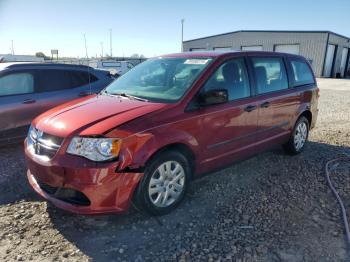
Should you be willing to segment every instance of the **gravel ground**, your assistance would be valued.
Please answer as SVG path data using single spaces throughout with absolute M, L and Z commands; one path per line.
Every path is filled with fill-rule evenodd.
M 167 261 L 171 260 L 190 261 L 344 261 L 347 257 L 343 226 L 338 206 L 326 183 L 324 172 L 325 163 L 339 155 L 350 152 L 350 80 L 334 80 L 318 79 L 321 88 L 320 109 L 317 126 L 310 135 L 310 141 L 305 151 L 300 155 L 292 157 L 285 155 L 280 148 L 264 153 L 220 171 L 200 178 L 191 185 L 187 198 L 181 206 L 171 214 L 156 219 L 132 210 L 128 214 L 121 216 L 82 216 L 70 214 L 57 209 L 38 198 L 28 185 L 25 175 L 25 169 L 22 146 L 8 147 L 0 149 L 0 260 L 5 261 L 86 261 L 90 260 L 103 261 Z M 350 211 L 350 166 L 344 163 L 339 165 L 333 175 L 335 184 Z

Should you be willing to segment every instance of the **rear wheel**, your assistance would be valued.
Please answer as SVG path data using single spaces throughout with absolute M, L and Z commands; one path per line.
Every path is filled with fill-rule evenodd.
M 147 212 L 154 215 L 163 215 L 173 210 L 181 202 L 184 197 L 189 179 L 190 173 L 190 166 L 186 157 L 181 153 L 174 151 L 167 151 L 156 155 L 146 166 L 145 169 L 144 176 L 135 194 L 137 205 Z
M 298 119 L 298 120 L 295 125 L 291 136 L 288 142 L 283 146 L 285 150 L 288 154 L 294 155 L 299 153 L 303 151 L 306 142 L 308 137 L 309 131 L 309 123 L 306 117 L 302 116 Z

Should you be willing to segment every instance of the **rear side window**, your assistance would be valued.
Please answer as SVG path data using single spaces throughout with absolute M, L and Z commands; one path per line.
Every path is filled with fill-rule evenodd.
M 14 73 L 6 75 L 0 77 L 0 96 L 14 95 L 19 94 L 24 94 L 33 93 L 34 91 L 34 82 L 33 75 L 29 73 L 23 73 Z
M 70 71 L 66 70 L 50 69 L 43 69 L 41 70 L 37 70 L 36 75 L 36 86 L 37 92 L 46 92 L 65 89 L 69 89 L 71 86 L 71 80 Z
M 90 77 L 90 83 L 94 82 L 98 80 L 95 76 L 90 73 L 90 76 L 88 72 L 82 71 L 72 71 L 70 72 L 71 76 L 71 88 L 82 86 L 89 84 L 89 75 Z
M 313 84 L 314 82 L 314 80 L 312 72 L 310 68 L 304 61 L 300 60 L 292 60 L 290 61 L 293 74 L 293 85 L 296 86 L 304 85 L 309 84 Z
M 280 90 L 288 89 L 288 81 L 286 71 L 284 64 L 283 59 L 278 57 L 272 57 L 268 58 L 264 57 L 260 58 L 252 58 L 252 61 L 256 79 L 257 89 L 258 94 L 267 93 Z
M 37 70 L 36 75 L 36 92 L 47 92 L 60 90 L 69 89 L 81 86 L 87 85 L 89 82 L 89 73 L 84 71 L 71 70 L 49 69 L 45 69 L 41 70 Z M 90 81 L 91 83 L 98 80 L 94 75 L 90 74 Z

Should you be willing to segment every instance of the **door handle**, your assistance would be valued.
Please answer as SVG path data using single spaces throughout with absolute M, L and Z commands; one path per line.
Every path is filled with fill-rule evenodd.
M 260 105 L 262 108 L 268 108 L 270 106 L 270 102 L 266 102 L 268 101 L 265 102 Z
M 254 105 L 249 105 L 243 109 L 247 112 L 250 112 L 256 109 L 257 107 Z
M 31 104 L 37 102 L 35 100 L 31 99 L 26 99 L 21 103 L 26 104 Z

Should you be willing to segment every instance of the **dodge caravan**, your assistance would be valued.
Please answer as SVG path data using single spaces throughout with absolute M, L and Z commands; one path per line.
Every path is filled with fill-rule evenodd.
M 310 129 L 314 127 L 318 111 L 317 107 L 319 92 L 310 64 L 302 56 L 268 52 L 190 52 L 162 56 L 150 59 L 138 65 L 105 88 L 102 92 L 72 101 L 45 112 L 33 121 L 25 141 L 25 152 L 28 169 L 27 176 L 32 187 L 40 195 L 60 208 L 80 214 L 116 213 L 127 211 L 131 201 L 151 214 L 160 215 L 173 210 L 183 199 L 190 181 L 201 174 L 210 172 L 278 145 L 282 145 L 288 154 L 298 154 L 304 149 Z

